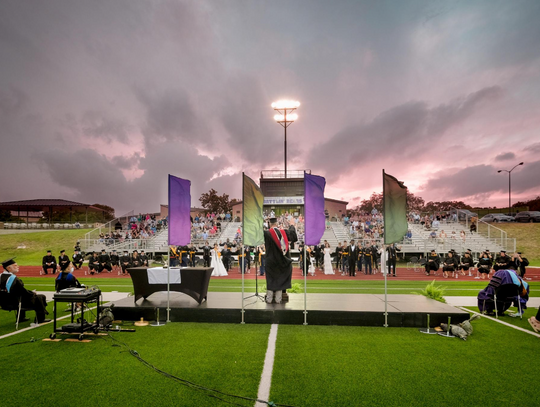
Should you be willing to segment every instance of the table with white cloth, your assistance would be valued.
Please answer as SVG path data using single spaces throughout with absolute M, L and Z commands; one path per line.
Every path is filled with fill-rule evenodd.
M 207 299 L 208 286 L 213 268 L 211 267 L 206 268 L 198 267 L 173 268 L 169 269 L 160 267 L 149 268 L 145 267 L 136 267 L 127 269 L 132 279 L 134 291 L 134 302 L 138 301 L 141 297 L 145 299 L 153 293 L 167 291 L 168 286 L 167 281 L 169 281 L 169 287 L 170 291 L 181 292 L 191 297 L 200 304 Z

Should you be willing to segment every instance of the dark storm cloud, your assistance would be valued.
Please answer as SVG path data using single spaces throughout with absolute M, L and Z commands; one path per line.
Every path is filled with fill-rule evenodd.
M 508 160 L 513 159 L 516 157 L 514 153 L 512 152 L 508 152 L 506 153 L 502 153 L 498 155 L 495 157 L 495 161 L 504 161 Z
M 442 137 L 448 129 L 461 123 L 473 114 L 475 110 L 480 104 L 500 98 L 503 91 L 498 87 L 489 87 L 470 94 L 466 97 L 430 109 L 425 102 L 412 102 L 397 106 L 379 115 L 372 121 L 368 123 L 349 127 L 342 130 L 332 137 L 328 141 L 317 146 L 310 152 L 309 161 L 311 168 L 322 168 L 330 179 L 335 179 L 344 173 L 352 170 L 370 161 L 379 159 L 382 155 L 401 155 L 428 150 L 430 143 L 435 143 Z
M 137 168 L 140 162 L 141 157 L 140 157 L 139 153 L 132 154 L 134 155 L 128 157 L 120 155 L 112 157 L 110 161 L 117 167 L 120 169 L 129 170 L 136 168 Z
M 508 191 L 508 175 L 506 172 L 498 173 L 498 168 L 491 165 L 476 165 L 452 172 L 444 171 L 438 174 L 428 180 L 422 189 L 429 192 L 438 191 L 442 199 L 447 196 L 464 198 L 485 195 L 489 195 L 496 192 L 504 192 Z M 527 163 L 518 170 L 512 172 L 512 191 L 518 193 L 525 192 L 538 186 L 538 174 L 540 174 L 540 161 Z
M 115 140 L 128 145 L 129 139 L 129 133 L 131 126 L 116 118 L 112 117 L 107 113 L 96 111 L 88 111 L 83 114 L 81 121 L 81 130 L 84 135 L 100 139 L 109 143 Z

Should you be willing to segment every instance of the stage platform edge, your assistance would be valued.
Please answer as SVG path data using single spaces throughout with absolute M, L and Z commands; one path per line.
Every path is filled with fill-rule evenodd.
M 307 321 L 309 325 L 376 326 L 384 326 L 384 295 L 370 294 L 307 294 Z M 449 305 L 418 295 L 401 295 L 388 295 L 388 326 L 393 327 L 414 327 L 419 328 L 427 326 L 427 315 L 430 314 L 430 326 L 434 327 L 447 322 L 450 315 L 453 324 L 469 320 L 469 313 Z M 200 305 L 184 293 L 170 292 L 170 316 L 171 322 L 237 323 L 241 323 L 241 293 L 208 292 L 208 300 Z M 254 298 L 245 301 L 245 322 L 263 324 L 304 324 L 304 294 L 289 294 L 290 302 L 280 304 L 267 304 Z M 158 307 L 161 322 L 166 320 L 167 292 L 161 292 L 150 295 L 146 300 L 140 299 L 135 304 L 132 296 L 114 302 L 113 314 L 116 320 L 137 321 L 142 317 L 146 320 L 155 320 Z

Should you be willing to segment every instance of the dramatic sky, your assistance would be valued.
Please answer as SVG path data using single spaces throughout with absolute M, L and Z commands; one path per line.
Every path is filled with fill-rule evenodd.
M 283 128 L 273 121 L 272 102 L 286 97 L 300 101 L 299 120 L 288 128 L 288 169 L 308 169 L 327 178 L 326 196 L 356 203 L 382 188 L 381 169 L 397 177 L 425 200 L 460 200 L 479 205 L 506 205 L 509 175 L 497 171 L 525 162 L 512 173 L 512 200 L 532 198 L 540 193 L 540 1 L 456 1 L 358 1 L 137 0 L 0 0 L 0 201 L 40 198 L 59 198 L 111 205 L 119 212 L 159 211 L 159 204 L 167 201 L 167 173 L 192 180 L 192 205 L 197 205 L 200 194 L 212 188 L 240 199 L 242 170 L 258 181 L 260 169 L 283 169 Z

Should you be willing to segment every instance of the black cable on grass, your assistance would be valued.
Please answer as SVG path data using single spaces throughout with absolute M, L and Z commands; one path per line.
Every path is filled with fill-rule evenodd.
M 189 388 L 205 392 L 216 393 L 223 396 L 231 397 L 252 402 L 258 402 L 266 404 L 271 407 L 296 407 L 291 405 L 275 403 L 271 401 L 262 400 L 254 398 L 236 395 L 224 392 L 219 390 L 206 387 L 168 373 L 160 369 L 143 359 L 138 352 L 130 347 L 127 343 L 123 342 L 116 338 L 114 338 L 107 330 L 107 334 L 113 341 L 117 342 L 126 347 L 131 356 L 135 357 L 140 362 L 147 367 L 168 378 L 176 381 Z M 238 404 L 222 398 L 215 394 L 207 394 L 207 396 L 215 398 L 226 403 L 243 407 L 243 404 Z

